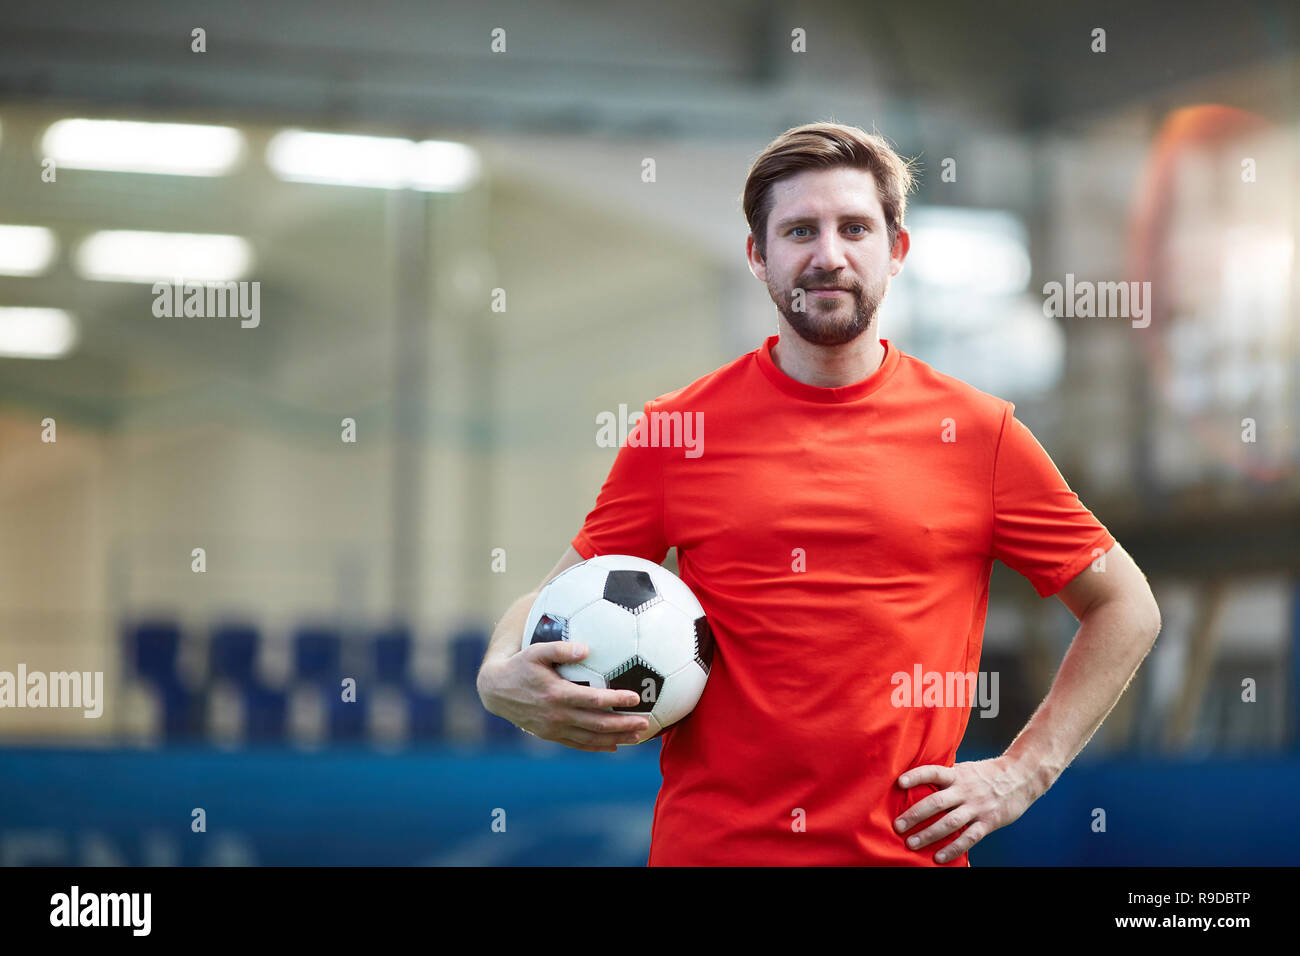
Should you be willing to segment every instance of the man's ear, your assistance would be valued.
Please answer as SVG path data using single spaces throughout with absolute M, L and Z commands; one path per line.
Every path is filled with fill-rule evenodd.
M 890 273 L 891 277 L 898 275 L 902 269 L 904 260 L 910 249 L 910 233 L 905 229 L 899 229 L 891 253 L 891 262 Z
M 766 282 L 766 268 L 765 261 L 759 250 L 752 234 L 747 235 L 746 247 L 747 264 L 752 275 L 762 281 Z

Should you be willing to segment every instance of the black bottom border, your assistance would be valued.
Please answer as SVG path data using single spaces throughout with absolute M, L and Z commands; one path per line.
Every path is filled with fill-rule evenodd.
M 42 868 L 0 870 L 0 907 L 6 941 L 75 935 L 79 943 L 130 943 L 147 939 L 206 944 L 274 940 L 296 943 L 372 943 L 398 935 L 433 946 L 465 940 L 499 944 L 512 935 L 534 946 L 553 933 L 605 936 L 597 925 L 633 927 L 636 914 L 653 911 L 645 931 L 666 942 L 660 934 L 678 926 L 685 946 L 697 930 L 707 933 L 715 926 L 733 940 L 785 923 L 796 930 L 846 925 L 858 942 L 876 941 L 891 930 L 924 946 L 954 934 L 977 933 L 990 943 L 1001 933 L 1043 933 L 1052 939 L 1200 936 L 1222 944 L 1259 931 L 1286 932 L 1292 924 L 1296 868 L 870 868 L 624 869 L 594 872 L 588 868 L 263 868 Z M 75 885 L 80 917 L 100 910 L 101 894 L 149 894 L 149 933 L 137 935 L 138 926 L 54 926 L 51 920 L 69 922 Z M 142 923 L 144 895 L 134 897 L 136 924 Z M 125 907 L 124 897 L 114 896 L 107 907 Z M 119 922 L 131 924 L 130 911 L 119 909 Z M 676 905 L 685 909 L 678 920 L 669 915 Z

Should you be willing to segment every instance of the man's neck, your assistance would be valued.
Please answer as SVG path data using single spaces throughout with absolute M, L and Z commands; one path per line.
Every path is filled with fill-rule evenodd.
M 782 372 L 798 382 L 816 387 L 831 388 L 848 386 L 866 380 L 881 366 L 885 352 L 873 327 L 851 342 L 836 346 L 821 346 L 808 343 L 792 331 L 783 330 L 772 349 L 772 360 Z

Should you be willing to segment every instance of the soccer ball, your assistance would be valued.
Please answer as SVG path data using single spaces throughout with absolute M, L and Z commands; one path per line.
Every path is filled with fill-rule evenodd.
M 617 713 L 647 714 L 650 723 L 637 743 L 653 738 L 692 711 L 702 694 L 712 661 L 713 638 L 703 609 L 687 585 L 667 569 L 648 560 L 626 555 L 603 555 L 572 566 L 550 581 L 540 592 L 529 613 L 523 635 L 523 649 L 540 642 L 565 640 L 585 644 L 590 652 L 582 661 L 557 665 L 559 676 L 586 686 L 636 691 L 642 701 L 634 707 L 613 709 Z

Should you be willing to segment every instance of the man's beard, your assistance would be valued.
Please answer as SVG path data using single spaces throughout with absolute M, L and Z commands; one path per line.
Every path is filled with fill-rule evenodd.
M 805 290 L 803 299 L 804 311 L 794 311 L 793 306 L 794 289 L 784 292 L 776 290 L 768 283 L 769 294 L 781 314 L 800 337 L 811 344 L 823 346 L 837 346 L 851 342 L 870 329 L 885 293 L 884 285 L 874 290 L 867 290 L 857 283 L 848 288 L 846 295 L 825 299 L 813 295 L 812 289 L 836 285 L 835 280 L 809 280 L 809 286 L 795 286 Z

